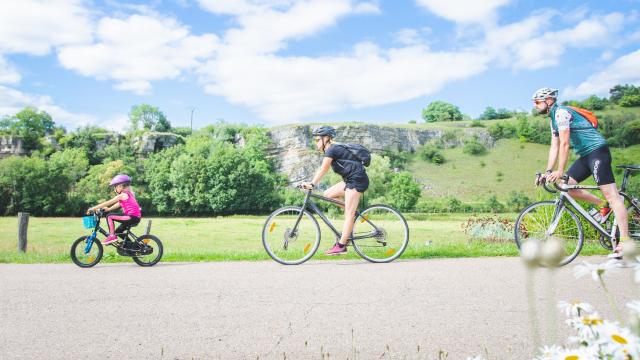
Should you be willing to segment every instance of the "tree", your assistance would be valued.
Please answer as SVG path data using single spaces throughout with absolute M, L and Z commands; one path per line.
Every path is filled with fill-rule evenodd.
M 627 107 L 631 107 L 640 106 L 640 94 L 631 94 L 629 95 L 625 95 L 620 99 L 618 103 L 620 106 Z
M 45 135 L 52 134 L 55 128 L 55 124 L 50 115 L 44 111 L 40 111 L 33 107 L 27 107 L 8 119 L 3 120 L 1 126 L 9 129 L 3 130 L 15 135 L 20 136 L 22 140 L 22 147 L 27 151 L 32 151 L 41 148 L 41 143 L 40 139 Z
M 422 117 L 426 122 L 449 121 L 458 121 L 463 119 L 463 115 L 457 106 L 441 101 L 434 101 L 429 104 L 422 112 Z
M 617 104 L 624 96 L 631 95 L 640 95 L 640 88 L 633 85 L 625 84 L 627 85 L 617 85 L 610 89 L 610 101 Z
M 163 112 L 158 108 L 145 103 L 133 106 L 129 115 L 132 130 L 138 130 L 142 125 L 142 129 L 161 132 L 166 132 L 171 129 L 171 125 Z
M 582 102 L 582 107 L 589 110 L 601 110 L 605 109 L 608 104 L 608 100 L 605 98 L 600 98 L 596 95 L 592 95 L 586 99 Z
M 494 108 L 489 106 L 485 110 L 480 116 L 479 119 L 482 120 L 491 120 L 496 119 L 498 115 L 495 109 Z
M 421 192 L 420 186 L 413 178 L 410 172 L 401 172 L 399 173 L 393 174 L 389 190 L 385 197 L 390 204 L 401 211 L 408 211 L 413 209 L 420 198 Z

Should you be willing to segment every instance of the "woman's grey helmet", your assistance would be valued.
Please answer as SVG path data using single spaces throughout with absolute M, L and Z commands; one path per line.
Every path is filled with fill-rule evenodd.
M 328 136 L 331 138 L 335 137 L 336 133 L 335 129 L 333 127 L 329 126 L 321 126 L 313 131 L 312 135 L 315 136 Z

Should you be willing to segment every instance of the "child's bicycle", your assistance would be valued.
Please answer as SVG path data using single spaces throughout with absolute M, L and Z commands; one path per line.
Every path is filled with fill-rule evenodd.
M 147 234 L 138 237 L 130 231 L 132 226 L 126 227 L 124 232 L 115 234 L 118 236 L 118 240 L 111 243 L 107 246 L 114 246 L 119 256 L 124 256 L 131 257 L 138 265 L 147 267 L 152 266 L 159 262 L 163 254 L 163 246 L 159 238 L 153 235 Z M 103 255 L 103 246 L 97 237 L 98 233 L 106 237 L 110 234 L 100 226 L 100 220 L 106 216 L 104 210 L 100 210 L 82 218 L 85 229 L 93 229 L 91 234 L 87 236 L 83 236 L 74 241 L 71 247 L 70 254 L 71 258 L 76 265 L 85 268 L 91 267 L 99 263 Z

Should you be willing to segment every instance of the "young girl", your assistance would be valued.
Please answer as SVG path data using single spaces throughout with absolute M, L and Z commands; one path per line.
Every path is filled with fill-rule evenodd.
M 126 227 L 139 224 L 141 216 L 141 209 L 136 200 L 135 196 L 129 187 L 131 179 L 128 175 L 123 174 L 119 174 L 112 179 L 109 186 L 114 186 L 114 190 L 117 195 L 112 199 L 99 204 L 89 209 L 87 213 L 94 212 L 102 208 L 109 212 L 121 207 L 123 210 L 123 215 L 113 214 L 106 215 L 109 228 L 109 236 L 104 240 L 103 244 L 107 245 L 117 240 L 116 233 L 120 233 L 124 231 Z M 114 221 L 117 221 L 121 224 L 114 231 Z
M 355 157 L 349 150 L 342 146 L 333 143 L 332 139 L 335 135 L 335 129 L 330 126 L 323 126 L 313 131 L 314 139 L 316 143 L 316 148 L 324 153 L 324 158 L 321 166 L 317 171 L 311 183 L 305 183 L 301 186 L 307 189 L 313 189 L 320 181 L 324 175 L 331 167 L 333 171 L 342 176 L 343 180 L 328 189 L 324 192 L 324 196 L 338 200 L 344 198 L 345 219 L 342 231 L 341 237 L 334 247 L 324 253 L 330 255 L 337 255 L 347 253 L 346 245 L 353 230 L 355 218 L 355 213 L 362 193 L 368 189 L 369 181 L 364 165 L 359 161 Z

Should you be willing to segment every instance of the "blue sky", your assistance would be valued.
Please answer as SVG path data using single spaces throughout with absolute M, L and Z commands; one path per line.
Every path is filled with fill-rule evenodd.
M 449 101 L 474 118 L 488 106 L 529 110 L 531 93 L 541 86 L 559 87 L 564 98 L 580 99 L 595 93 L 606 97 L 609 88 L 618 83 L 640 84 L 640 0 L 599 1 L 445 0 L 176 0 L 139 2 L 64 0 L 14 0 L 4 4 L 0 19 L 0 115 L 11 115 L 28 104 L 52 113 L 54 120 L 70 129 L 85 125 L 96 125 L 124 131 L 131 106 L 142 103 L 158 106 L 175 126 L 188 126 L 190 113 L 194 107 L 194 128 L 223 120 L 233 123 L 274 125 L 287 123 L 357 121 L 380 123 L 405 123 L 411 119 L 420 120 L 421 109 L 433 100 Z

